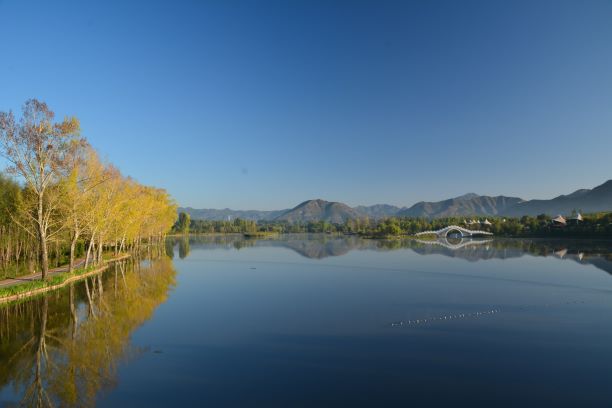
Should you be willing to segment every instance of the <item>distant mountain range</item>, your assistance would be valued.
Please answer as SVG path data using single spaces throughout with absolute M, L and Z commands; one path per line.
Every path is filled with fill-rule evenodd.
M 544 213 L 552 215 L 559 214 L 566 214 L 575 209 L 586 213 L 604 211 L 612 211 L 612 180 L 609 180 L 604 183 L 592 189 L 581 189 L 567 195 L 562 195 L 550 200 L 534 200 L 524 201 L 508 209 L 504 215 L 512 216 L 535 215 Z
M 347 220 L 367 217 L 377 219 L 393 216 L 436 218 L 459 216 L 516 216 L 546 214 L 551 215 L 571 213 L 574 209 L 584 212 L 612 211 L 612 179 L 592 189 L 581 189 L 567 195 L 563 195 L 547 200 L 524 200 L 518 197 L 498 196 L 484 196 L 471 193 L 438 202 L 419 202 L 408 208 L 385 204 L 351 207 L 341 202 L 331 202 L 319 199 L 305 201 L 292 209 L 273 211 L 239 211 L 227 209 L 205 209 L 179 208 L 179 210 L 189 213 L 193 219 L 216 220 L 225 220 L 239 218 L 260 221 L 285 221 L 290 223 L 316 221 L 322 220 L 334 223 L 341 223 Z
M 385 204 L 377 204 L 370 206 L 358 206 L 354 208 L 357 212 L 363 216 L 366 216 L 371 218 L 378 219 L 396 215 L 401 211 L 407 209 L 404 207 L 401 208 L 396 206 Z
M 470 193 L 459 197 L 437 202 L 419 202 L 411 207 L 398 212 L 396 216 L 413 217 L 419 217 L 436 218 L 458 216 L 471 216 L 475 215 L 482 216 L 492 216 L 503 215 L 508 209 L 524 201 L 520 198 L 514 197 L 498 196 L 494 197 L 488 196 L 480 196 L 474 193 Z

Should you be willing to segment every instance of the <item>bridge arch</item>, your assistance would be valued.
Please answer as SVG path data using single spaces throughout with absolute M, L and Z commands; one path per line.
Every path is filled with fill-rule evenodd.
M 441 234 L 445 238 L 451 238 L 453 234 L 453 233 L 457 233 L 458 237 L 460 238 L 464 238 L 465 234 L 464 232 L 457 228 L 451 227 L 447 227 L 446 231 Z
M 415 234 L 417 236 L 426 235 L 430 234 L 435 235 L 440 238 L 446 238 L 450 232 L 455 231 L 459 232 L 461 238 L 467 237 L 478 236 L 489 236 L 493 235 L 491 232 L 479 230 L 470 230 L 460 226 L 455 225 L 451 225 L 435 231 L 425 231 Z

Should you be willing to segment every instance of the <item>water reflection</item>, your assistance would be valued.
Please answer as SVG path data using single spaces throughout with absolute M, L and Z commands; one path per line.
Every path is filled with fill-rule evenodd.
M 237 235 L 169 239 L 164 250 L 174 257 L 181 273 L 178 286 L 171 259 L 141 263 L 120 263 L 105 273 L 32 301 L 0 307 L 0 406 L 87 406 L 97 403 L 103 406 L 277 406 L 404 405 L 408 389 L 412 403 L 421 406 L 449 406 L 458 401 L 466 406 L 517 406 L 536 397 L 534 406 L 587 405 L 590 397 L 602 395 L 599 406 L 609 406 L 607 373 L 612 365 L 611 282 L 607 275 L 577 264 L 591 264 L 610 272 L 610 243 L 605 241 L 517 240 L 366 240 L 353 236 L 321 235 L 291 235 L 260 239 L 245 239 Z M 505 392 L 508 383 L 513 384 L 511 401 Z M 157 310 L 175 284 L 171 299 Z M 542 388 L 554 391 L 537 399 Z
M 288 234 L 275 237 L 269 237 L 258 239 L 250 238 L 246 239 L 240 235 L 218 235 L 182 237 L 169 240 L 168 246 L 171 253 L 178 244 L 180 258 L 188 256 L 190 247 L 201 249 L 240 249 L 254 247 L 280 247 L 289 249 L 307 258 L 316 259 L 343 255 L 355 250 L 364 250 L 383 251 L 403 249 L 409 249 L 421 255 L 440 255 L 473 261 L 516 258 L 524 256 L 553 257 L 591 265 L 612 274 L 612 241 L 600 240 L 519 239 L 492 239 L 446 238 L 431 241 L 408 239 L 386 240 L 370 240 L 352 236 L 317 234 Z
M 189 255 L 190 251 L 190 241 L 188 237 L 181 237 L 181 240 L 180 238 L 178 243 L 179 253 L 179 258 L 182 259 L 186 258 Z
M 117 366 L 120 361 L 129 360 L 142 351 L 130 345 L 129 339 L 132 331 L 150 318 L 158 305 L 166 300 L 169 289 L 175 285 L 175 271 L 170 260 L 165 258 L 143 264 L 134 261 L 117 263 L 102 275 L 95 276 L 45 296 L 19 304 L 8 305 L 0 309 L 0 390 L 10 384 L 14 400 L 7 406 L 92 406 L 99 392 L 112 388 L 116 383 Z
M 434 240 L 423 240 L 417 239 L 414 241 L 423 244 L 437 245 L 453 250 L 458 250 L 468 246 L 476 246 L 491 243 L 494 239 L 472 239 L 460 237 L 445 237 Z

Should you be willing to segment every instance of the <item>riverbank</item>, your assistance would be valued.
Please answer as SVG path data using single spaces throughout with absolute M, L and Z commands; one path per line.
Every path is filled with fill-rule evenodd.
M 125 254 L 104 260 L 101 265 L 96 265 L 85 268 L 78 268 L 72 272 L 68 272 L 63 270 L 51 271 L 46 281 L 38 280 L 36 275 L 18 279 L 8 279 L 0 282 L 0 304 L 15 301 L 21 300 L 61 288 L 68 284 L 82 279 L 102 272 L 107 269 L 110 263 L 131 257 L 131 254 Z M 18 281 L 14 283 L 7 284 L 7 281 Z

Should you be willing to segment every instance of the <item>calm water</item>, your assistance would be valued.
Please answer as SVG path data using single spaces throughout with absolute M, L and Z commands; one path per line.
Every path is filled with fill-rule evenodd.
M 612 365 L 612 245 L 608 242 L 495 240 L 487 242 L 459 241 L 429 243 L 368 241 L 352 237 L 302 236 L 247 241 L 239 237 L 211 237 L 169 241 L 166 249 L 171 258 L 118 264 L 101 276 L 23 304 L 0 307 L 0 405 L 14 406 L 52 403 L 56 406 L 152 407 L 157 406 L 544 406 L 612 406 L 612 387 L 608 384 Z

